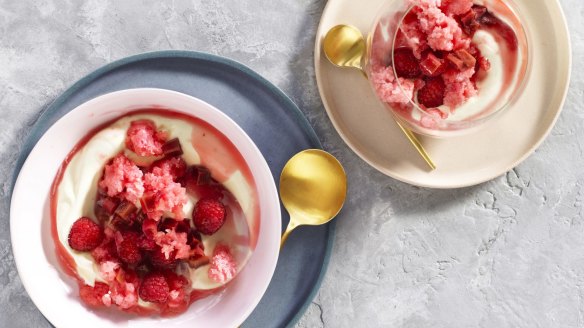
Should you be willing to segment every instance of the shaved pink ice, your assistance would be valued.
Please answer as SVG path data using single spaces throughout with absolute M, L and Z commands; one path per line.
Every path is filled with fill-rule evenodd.
M 167 132 L 157 130 L 154 122 L 150 120 L 138 120 L 131 123 L 127 131 L 126 147 L 141 156 L 155 156 L 164 154 L 162 148 L 167 137 Z
M 413 96 L 414 88 L 414 82 L 411 80 L 400 78 L 396 79 L 394 73 L 392 66 L 385 67 L 381 66 L 373 67 L 371 75 L 372 80 L 375 86 L 377 94 L 384 102 L 393 103 L 408 103 Z M 398 80 L 401 85 L 403 93 L 398 84 Z
M 211 280 L 220 283 L 225 282 L 231 279 L 235 276 L 236 272 L 236 262 L 231 253 L 229 249 L 226 245 L 217 245 L 214 251 L 213 256 L 211 260 L 210 267 L 208 271 L 208 275 Z
M 466 70 L 458 72 L 445 72 L 442 76 L 446 86 L 444 101 L 445 105 L 451 108 L 454 108 L 460 105 L 465 101 L 470 98 L 477 95 L 478 91 L 471 79 L 475 72 L 474 66 Z
M 131 203 L 137 202 L 142 196 L 144 192 L 144 186 L 142 180 L 143 174 L 139 167 L 121 153 L 112 160 L 111 164 L 105 166 L 103 178 L 99 183 L 99 187 L 105 189 L 109 197 L 112 197 L 120 195 Z
M 154 239 L 157 245 L 160 245 L 162 253 L 164 253 L 166 259 L 169 259 L 171 254 L 175 251 L 175 259 L 185 259 L 189 257 L 191 248 L 187 243 L 187 234 L 181 232 L 177 233 L 175 230 L 168 229 L 164 232 L 157 232 Z
M 470 38 L 464 35 L 462 30 L 454 18 L 443 13 L 439 6 L 441 1 L 433 0 L 415 0 L 414 2 L 422 9 L 416 12 L 420 28 L 427 36 L 428 45 L 435 51 L 450 51 L 454 49 L 468 48 L 470 44 Z
M 120 264 L 118 262 L 112 261 L 105 261 L 100 264 L 100 274 L 102 278 L 106 281 L 111 282 L 115 280 L 117 274 L 117 270 L 120 268 Z
M 155 166 L 151 173 L 146 173 L 144 176 L 144 188 L 146 193 L 155 195 L 153 202 L 154 202 L 152 211 L 147 212 L 148 217 L 157 221 L 160 219 L 165 212 L 173 212 L 175 220 L 182 220 L 184 216 L 182 209 L 187 202 L 186 189 L 181 186 L 180 183 L 174 182 L 173 177 L 169 172 Z

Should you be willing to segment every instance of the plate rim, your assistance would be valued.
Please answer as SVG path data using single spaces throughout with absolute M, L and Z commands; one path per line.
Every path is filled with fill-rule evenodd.
M 349 138 L 343 131 L 338 121 L 334 119 L 334 112 L 324 92 L 323 71 L 321 67 L 320 62 L 323 57 L 321 48 L 323 31 L 324 27 L 323 18 L 330 11 L 335 0 L 329 0 L 324 8 L 316 33 L 314 51 L 314 60 L 315 76 L 317 83 L 318 90 L 328 117 L 338 134 L 346 145 L 362 160 L 370 166 L 381 173 L 397 180 L 414 186 L 433 189 L 455 189 L 469 187 L 481 184 L 494 179 L 508 172 L 522 163 L 536 151 L 547 138 L 556 124 L 565 104 L 570 86 L 573 58 L 571 37 L 564 11 L 559 0 L 553 0 L 552 4 L 558 8 L 561 20 L 561 26 L 565 34 L 568 48 L 566 50 L 567 58 L 566 75 L 561 100 L 558 105 L 558 109 L 555 114 L 549 125 L 537 140 L 518 158 L 509 164 L 500 172 L 466 182 L 462 183 L 440 184 L 425 183 L 411 179 L 404 175 L 399 174 L 373 162 L 359 149 L 358 145 Z
M 57 115 L 57 111 L 66 100 L 83 88 L 111 71 L 123 66 L 146 60 L 168 58 L 181 58 L 206 61 L 216 63 L 236 70 L 256 81 L 278 100 L 283 103 L 284 107 L 292 111 L 296 122 L 302 126 L 304 133 L 317 148 L 323 149 L 322 144 L 313 128 L 304 114 L 289 96 L 284 93 L 280 88 L 244 64 L 229 58 L 204 52 L 185 50 L 161 50 L 141 53 L 121 58 L 101 66 L 85 75 L 75 82 L 45 107 L 32 124 L 32 128 L 22 145 L 12 173 L 12 180 L 10 184 L 10 208 L 12 204 L 12 199 L 14 195 L 14 189 L 20 172 L 30 153 L 40 139 L 55 122 L 49 125 L 42 133 L 38 127 L 39 122 L 50 121 L 53 116 Z M 333 220 L 328 225 L 328 238 L 325 248 L 325 252 L 321 268 L 315 284 L 307 297 L 288 323 L 287 327 L 294 326 L 303 315 L 320 289 L 323 280 L 329 265 L 335 234 L 335 224 Z M 85 101 L 89 101 L 109 92 L 106 92 Z M 57 116 L 56 121 L 69 112 Z M 10 232 L 10 241 L 12 247 L 12 236 Z M 43 313 L 39 310 L 45 319 L 49 322 Z M 165 89 L 170 91 L 179 92 L 175 90 Z M 9 213 L 9 223 L 11 218 Z

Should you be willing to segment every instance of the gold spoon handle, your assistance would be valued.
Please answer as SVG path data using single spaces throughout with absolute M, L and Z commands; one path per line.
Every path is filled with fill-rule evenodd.
M 419 140 L 414 133 L 410 130 L 406 128 L 400 123 L 398 119 L 395 119 L 395 121 L 400 128 L 406 136 L 410 142 L 416 149 L 432 170 L 436 170 L 436 167 Z
M 286 229 L 281 238 L 280 249 L 281 251 L 283 247 L 290 234 L 298 225 L 292 217 L 290 217 L 290 220 L 288 225 Z

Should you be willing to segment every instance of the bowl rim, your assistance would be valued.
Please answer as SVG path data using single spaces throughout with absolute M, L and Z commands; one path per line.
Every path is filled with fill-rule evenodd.
M 265 293 L 274 274 L 279 254 L 279 244 L 281 225 L 281 216 L 279 199 L 275 183 L 266 160 L 254 142 L 236 122 L 224 113 L 212 105 L 198 98 L 176 91 L 158 88 L 132 88 L 111 92 L 97 96 L 82 103 L 56 120 L 43 133 L 27 156 L 16 178 L 13 186 L 10 207 L 10 232 L 15 264 L 23 285 L 29 294 L 30 298 L 44 316 L 51 322 L 58 322 L 58 315 L 46 312 L 44 307 L 39 305 L 37 294 L 29 284 L 28 276 L 24 270 L 24 261 L 19 243 L 20 238 L 17 234 L 18 224 L 15 213 L 15 201 L 18 197 L 22 185 L 23 175 L 31 164 L 35 154 L 56 130 L 73 117 L 94 106 L 104 106 L 103 102 L 120 97 L 134 97 L 125 108 L 118 111 L 112 118 L 116 119 L 137 109 L 148 107 L 140 98 L 141 95 L 158 95 L 162 106 L 161 111 L 167 109 L 172 112 L 176 112 L 200 119 L 210 124 L 229 139 L 248 162 L 248 158 L 255 158 L 258 166 L 253 166 L 249 164 L 253 178 L 259 188 L 266 189 L 266 197 L 262 196 L 258 190 L 260 209 L 263 209 L 262 203 L 266 203 L 269 210 L 267 213 L 260 212 L 260 223 L 258 239 L 262 237 L 262 230 L 266 234 L 271 233 L 266 231 L 264 222 L 266 214 L 270 214 L 270 220 L 274 222 L 273 233 L 266 247 L 274 251 L 266 268 L 269 278 L 263 285 L 260 292 L 255 294 L 244 314 L 232 321 L 243 322 L 255 308 Z M 164 96 L 174 97 L 189 102 L 193 106 L 204 108 L 204 112 L 209 112 L 212 119 L 199 117 L 190 112 L 164 105 Z M 229 130 L 221 130 L 208 120 L 219 120 L 229 125 Z M 90 129 L 98 127 L 101 123 L 92 122 L 87 125 Z M 251 152 L 244 155 L 241 150 L 243 145 Z M 259 246 L 259 241 L 248 263 L 252 260 Z M 160 320 L 159 316 L 151 316 L 146 319 Z M 53 171 L 46 173 L 53 182 Z M 38 220 L 41 224 L 46 217 L 42 217 Z M 72 141 L 75 146 L 80 139 Z M 63 158 L 59 158 L 57 163 L 62 163 Z M 56 265 L 58 271 L 62 269 L 60 265 Z M 181 314 L 171 318 L 181 318 Z M 237 134 L 237 141 L 232 137 Z M 111 117 L 103 122 L 111 121 Z M 137 316 L 131 316 L 135 318 L 145 318 Z M 247 263 L 242 272 L 246 271 Z M 80 303 L 79 297 L 75 301 Z M 66 147 L 70 151 L 71 147 Z

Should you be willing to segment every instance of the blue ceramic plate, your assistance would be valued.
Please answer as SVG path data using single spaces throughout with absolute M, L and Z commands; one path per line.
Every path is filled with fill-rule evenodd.
M 320 142 L 301 111 L 282 91 L 250 69 L 232 60 L 208 54 L 183 51 L 162 51 L 133 56 L 106 65 L 77 82 L 49 106 L 34 125 L 19 157 L 13 179 L 13 185 L 24 161 L 38 140 L 52 124 L 69 111 L 88 100 L 103 94 L 124 89 L 151 87 L 178 91 L 202 99 L 225 113 L 240 125 L 253 140 L 265 157 L 276 182 L 286 161 L 296 153 L 307 148 L 321 148 Z M 281 327 L 293 325 L 303 313 L 318 289 L 328 262 L 333 236 L 333 224 L 323 226 L 297 229 L 288 240 L 286 246 L 280 255 L 276 270 L 266 293 L 255 310 L 245 322 L 242 327 Z M 282 227 L 286 226 L 290 217 L 282 208 Z

